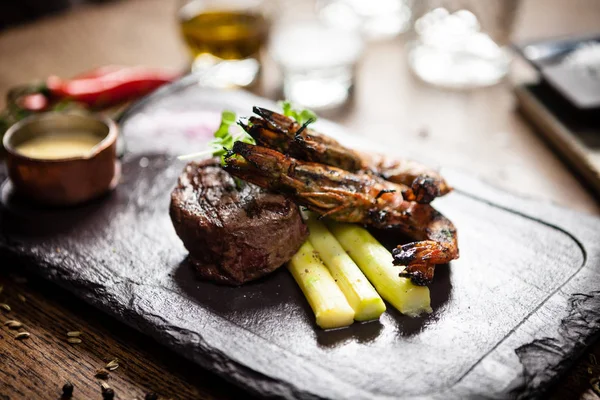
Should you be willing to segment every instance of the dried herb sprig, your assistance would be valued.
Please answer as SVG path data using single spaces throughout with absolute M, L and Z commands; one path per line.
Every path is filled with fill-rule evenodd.
M 116 370 L 119 366 L 119 361 L 118 359 L 114 359 L 107 363 L 105 367 L 105 368 L 110 371 L 112 371 Z
M 21 340 L 26 339 L 30 337 L 30 333 L 26 332 L 19 332 L 15 337 L 16 340 Z
M 16 320 L 9 320 L 4 323 L 4 326 L 6 326 L 10 329 L 18 329 L 22 327 L 23 326 L 22 323 Z

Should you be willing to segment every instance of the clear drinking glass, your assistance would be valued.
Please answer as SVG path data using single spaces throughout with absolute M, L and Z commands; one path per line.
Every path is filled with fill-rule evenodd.
M 269 49 L 272 56 L 279 66 L 283 76 L 283 90 L 285 98 L 296 104 L 316 110 L 334 109 L 344 104 L 347 100 L 354 84 L 355 68 L 363 49 L 363 41 L 357 32 L 338 29 L 324 25 L 314 20 L 298 20 L 284 20 L 274 29 Z
M 417 3 L 422 9 L 414 11 L 419 14 L 414 25 L 416 39 L 407 45 L 409 66 L 420 79 L 431 84 L 444 87 L 464 89 L 489 86 L 497 83 L 507 74 L 511 58 L 507 46 L 518 6 L 519 0 L 423 0 Z
M 266 42 L 269 26 L 268 20 L 264 12 L 264 2 L 260 0 L 181 0 L 178 17 L 183 37 L 194 59 L 191 68 L 193 72 L 203 72 L 203 82 L 218 87 L 243 87 L 251 85 L 255 81 L 260 69 L 259 52 Z
M 413 0 L 317 0 L 316 7 L 318 12 L 323 21 L 332 26 L 360 30 L 368 39 L 380 39 L 392 37 L 407 30 L 410 26 L 410 22 L 412 13 L 411 11 Z

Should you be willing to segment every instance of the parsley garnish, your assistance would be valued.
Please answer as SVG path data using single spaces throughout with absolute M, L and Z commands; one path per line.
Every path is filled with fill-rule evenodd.
M 177 157 L 180 160 L 186 160 L 208 156 L 221 156 L 221 165 L 225 165 L 225 156 L 228 151 L 232 149 L 233 145 L 236 141 L 240 141 L 251 144 L 255 144 L 255 140 L 240 128 L 236 136 L 232 135 L 231 130 L 236 128 L 236 113 L 226 110 L 222 112 L 220 125 L 214 134 L 215 137 L 208 144 L 208 149 L 204 151 L 185 155 Z
M 280 104 L 284 115 L 293 118 L 297 122 L 302 125 L 303 125 L 309 121 L 313 122 L 317 120 L 317 115 L 312 111 L 308 109 L 294 109 L 290 101 L 281 101 Z
M 186 160 L 210 156 L 216 157 L 217 156 L 221 157 L 221 165 L 225 165 L 225 155 L 232 149 L 233 145 L 236 141 L 252 144 L 256 144 L 253 138 L 244 131 L 238 128 L 236 136 L 232 135 L 231 131 L 236 129 L 236 113 L 226 110 L 222 112 L 220 125 L 214 134 L 214 138 L 208 144 L 208 149 L 204 151 L 180 156 L 177 158 L 180 160 Z M 283 110 L 284 115 L 292 118 L 301 125 L 305 126 L 315 121 L 317 117 L 313 111 L 306 109 L 295 109 L 289 101 L 282 101 L 280 104 Z

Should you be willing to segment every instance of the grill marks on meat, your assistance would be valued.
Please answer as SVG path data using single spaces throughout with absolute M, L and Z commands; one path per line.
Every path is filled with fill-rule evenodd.
M 234 179 L 220 167 L 217 158 L 198 163 L 193 162 L 188 164 L 179 178 L 178 184 L 171 194 L 170 214 L 175 230 L 189 252 L 189 259 L 203 278 L 227 284 L 238 285 L 261 277 L 277 269 L 295 253 L 308 236 L 308 232 L 295 203 L 284 196 L 268 192 L 252 184 L 244 183 L 238 188 Z

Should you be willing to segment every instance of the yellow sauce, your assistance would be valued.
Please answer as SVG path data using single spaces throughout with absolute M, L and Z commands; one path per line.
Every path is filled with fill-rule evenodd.
M 90 154 L 91 150 L 103 139 L 98 136 L 87 132 L 72 132 L 68 131 L 64 132 L 53 133 L 37 136 L 22 143 L 16 147 L 17 152 L 30 158 L 45 159 L 58 159 L 78 157 L 82 157 Z

